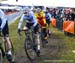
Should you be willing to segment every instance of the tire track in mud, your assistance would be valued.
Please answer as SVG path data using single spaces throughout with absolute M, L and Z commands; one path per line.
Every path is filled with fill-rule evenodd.
M 48 43 L 46 48 L 41 48 L 41 57 L 38 58 L 34 58 L 36 59 L 32 62 L 30 62 L 27 58 L 25 53 L 24 48 L 23 48 L 17 52 L 16 57 L 16 63 L 40 63 L 41 60 L 44 60 L 42 61 L 47 60 L 59 60 L 60 59 L 60 55 L 59 54 L 62 49 L 65 49 L 65 45 L 63 39 L 56 36 L 57 35 L 52 34 L 49 39 L 48 41 L 50 42 Z

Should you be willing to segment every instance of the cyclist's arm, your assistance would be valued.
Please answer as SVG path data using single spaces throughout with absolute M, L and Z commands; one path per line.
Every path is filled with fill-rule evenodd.
M 23 14 L 18 25 L 18 29 L 20 29 L 24 20 L 22 19 L 24 19 L 24 15 Z
M 51 22 L 52 20 L 52 18 L 50 13 L 48 13 L 50 20 Z
M 46 23 L 46 21 L 45 14 L 43 14 L 43 19 L 45 25 Z
M 2 22 L 2 23 L 0 28 L 3 29 L 6 23 L 7 19 L 7 18 L 3 11 L 1 9 L 0 11 L 0 15 Z
M 34 28 L 37 24 L 37 19 L 33 13 L 33 18 L 34 22 L 33 26 Z

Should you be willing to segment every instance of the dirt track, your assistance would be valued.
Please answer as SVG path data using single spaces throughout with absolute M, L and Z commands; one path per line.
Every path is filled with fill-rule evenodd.
M 47 47 L 46 48 L 42 48 L 41 51 L 41 57 L 34 60 L 34 63 L 39 63 L 40 60 L 44 60 L 42 61 L 49 60 L 55 60 L 60 59 L 60 58 L 59 54 L 60 56 L 59 52 L 63 49 L 65 48 L 64 41 L 63 42 L 62 38 L 60 38 L 52 34 L 50 38 L 49 37 L 49 42 Z M 23 48 L 21 50 L 20 49 L 18 53 L 17 51 L 16 58 L 16 63 L 30 63 L 26 56 L 26 55 Z M 23 45 L 22 44 L 22 46 L 23 46 Z

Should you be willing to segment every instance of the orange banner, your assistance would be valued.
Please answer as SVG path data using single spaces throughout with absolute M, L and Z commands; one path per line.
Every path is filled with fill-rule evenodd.
M 74 24 L 75 26 L 74 21 L 64 21 L 63 24 L 63 31 L 68 32 L 74 34 Z
M 51 22 L 52 26 L 56 27 L 56 19 L 54 18 L 53 17 Z
M 70 23 L 70 21 L 64 21 L 63 24 L 63 32 L 66 28 Z

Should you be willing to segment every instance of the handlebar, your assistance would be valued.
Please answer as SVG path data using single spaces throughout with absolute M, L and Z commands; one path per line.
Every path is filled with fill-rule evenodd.
M 24 29 L 20 30 L 20 32 L 24 31 L 22 32 L 27 32 L 28 30 L 29 29 L 23 30 Z M 19 34 L 20 37 L 21 35 L 21 33 L 17 33 Z

